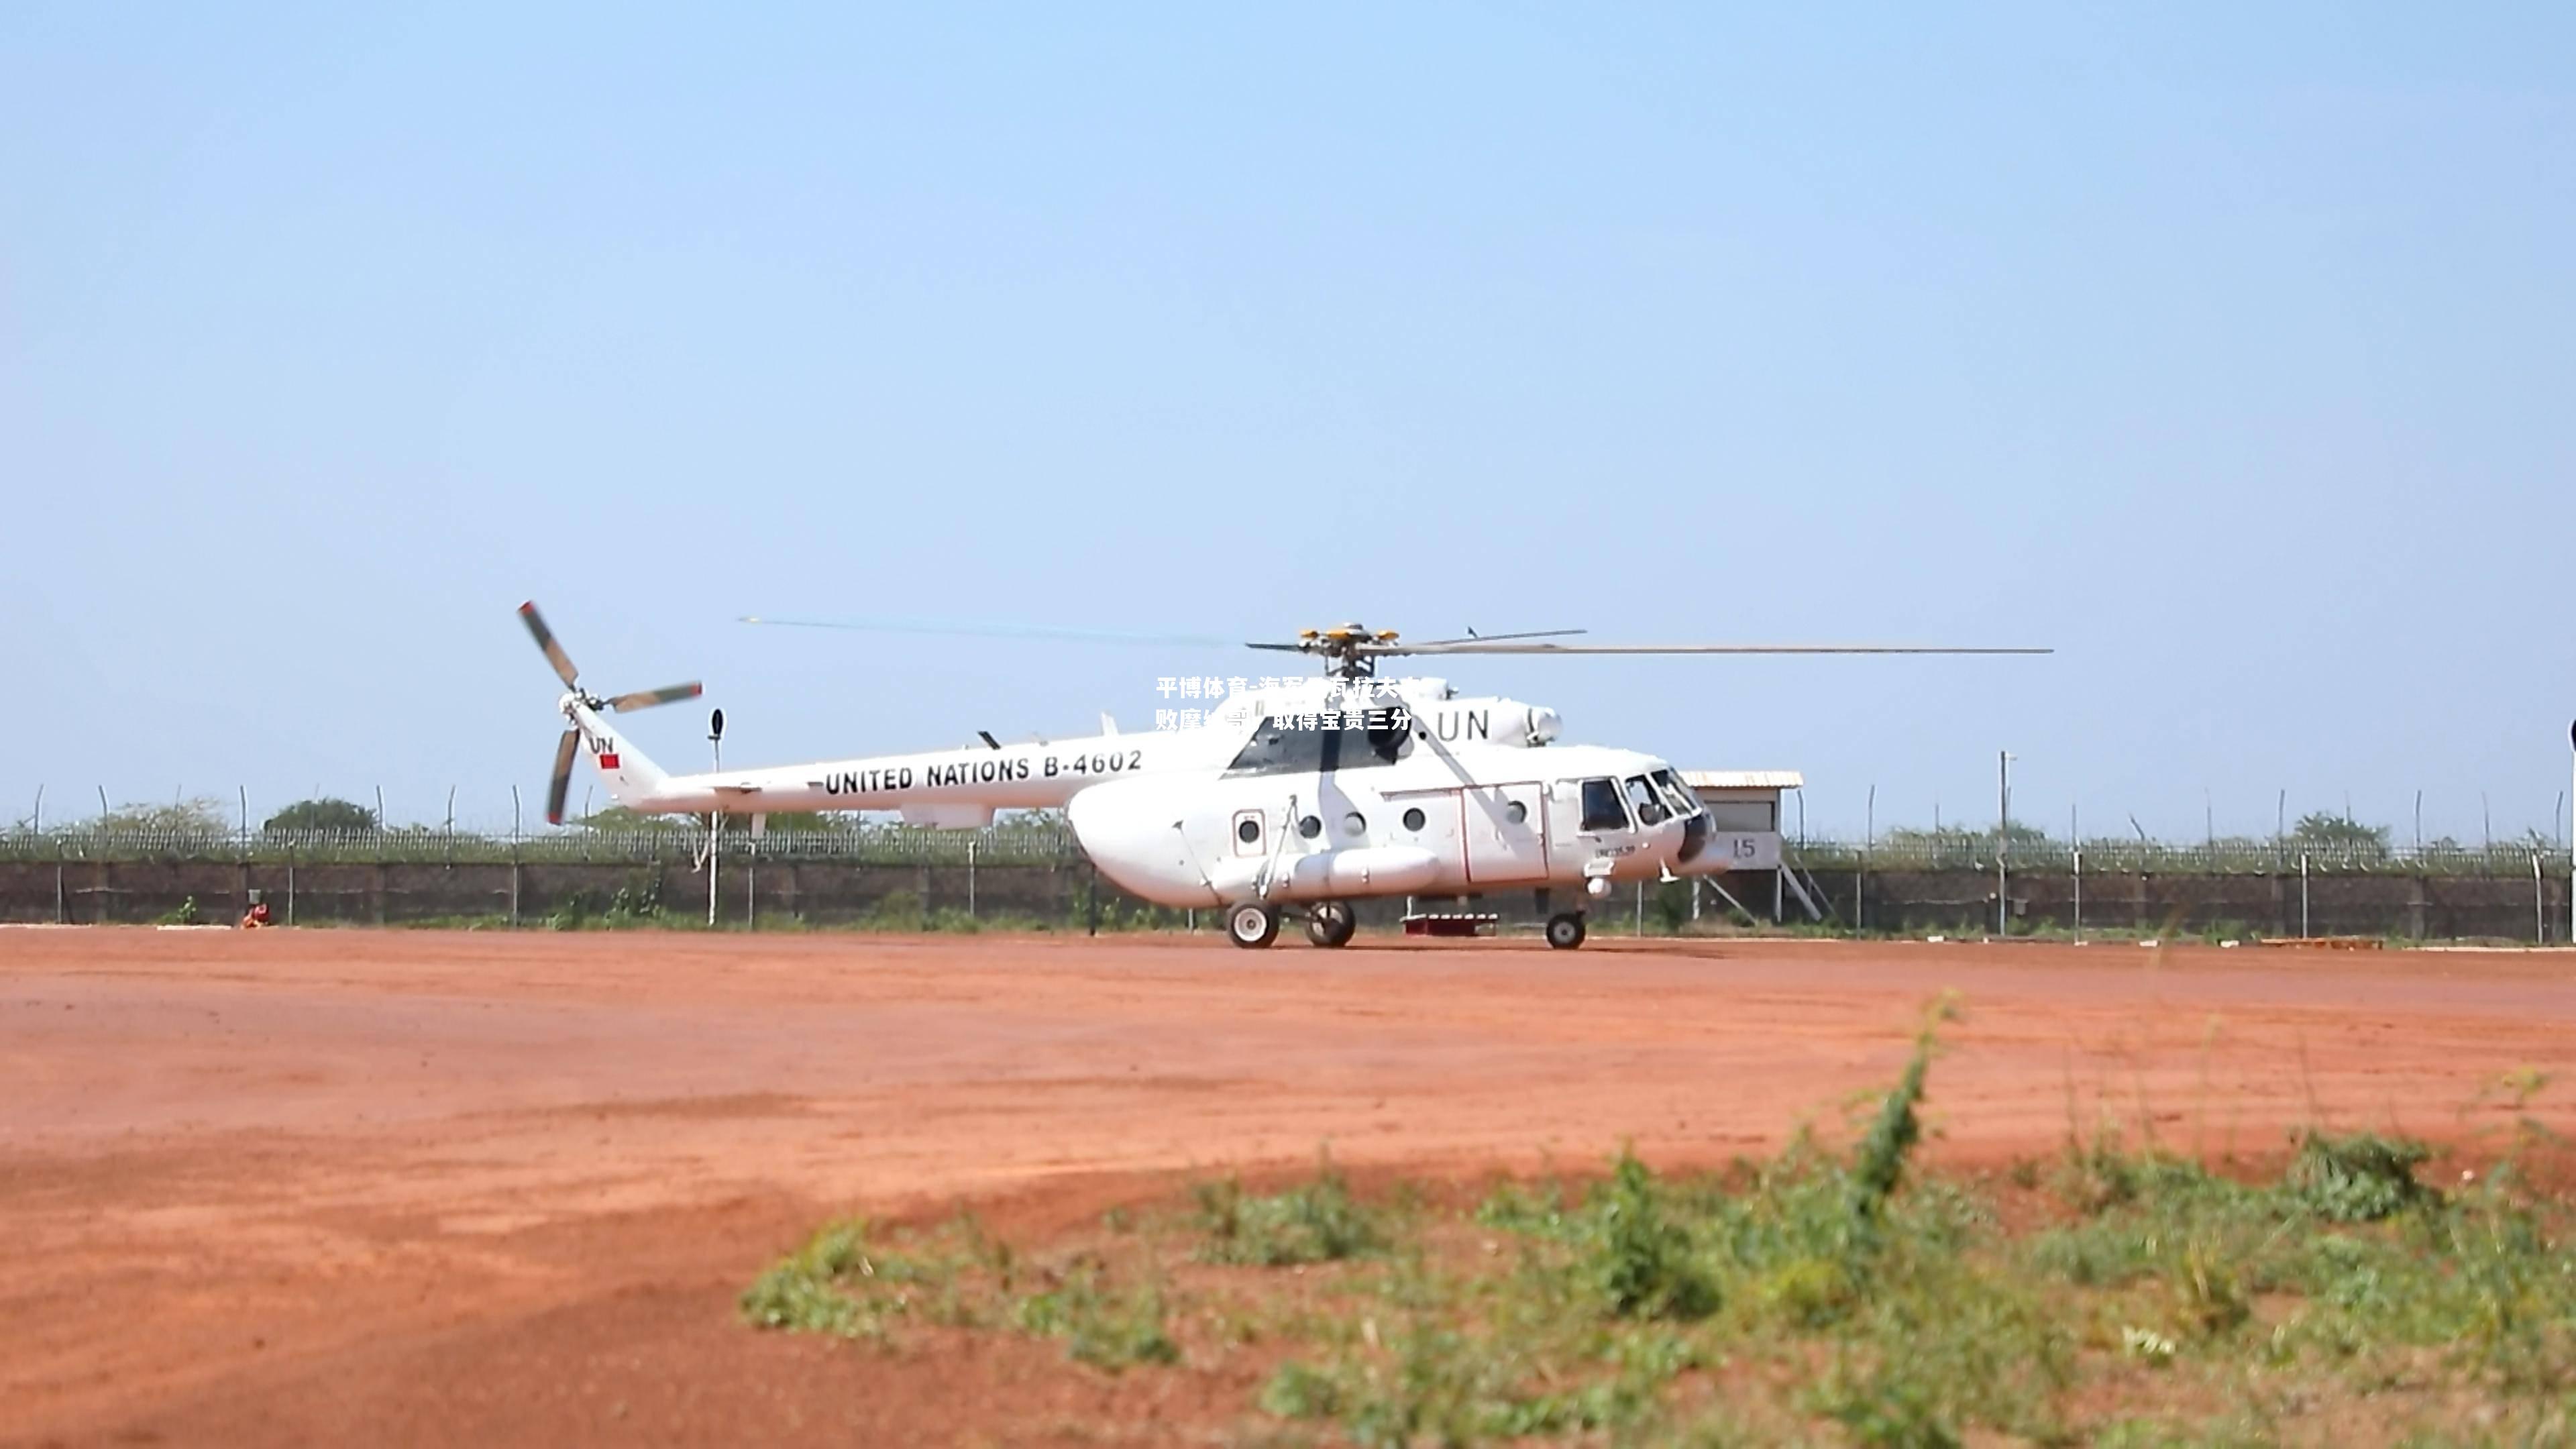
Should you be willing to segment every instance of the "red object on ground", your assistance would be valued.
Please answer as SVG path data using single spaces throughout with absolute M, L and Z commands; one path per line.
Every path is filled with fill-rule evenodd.
M 1412 936 L 1451 937 L 1470 937 L 1490 933 L 1490 928 L 1498 928 L 1499 917 L 1491 914 L 1417 914 L 1405 918 L 1403 924 L 1405 934 Z

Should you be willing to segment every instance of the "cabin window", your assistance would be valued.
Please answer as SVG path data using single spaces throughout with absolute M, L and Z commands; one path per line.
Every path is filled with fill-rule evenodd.
M 1505 818 L 1512 825 L 1521 825 L 1526 821 L 1527 813 L 1526 807 L 1520 800 L 1510 800 L 1505 807 Z
M 1426 823 L 1425 813 L 1417 806 L 1405 810 L 1402 820 L 1405 829 L 1414 832 L 1420 831 Z
M 1651 827 L 1662 822 L 1667 812 L 1650 781 L 1643 775 L 1627 778 L 1626 787 L 1628 801 L 1641 825 Z
M 1237 832 L 1238 840 L 1245 844 L 1257 843 L 1261 833 L 1261 828 L 1257 819 L 1247 818 L 1238 823 Z
M 1390 764 L 1409 754 L 1413 743 L 1407 729 L 1385 722 L 1400 716 L 1384 710 L 1370 710 L 1361 715 L 1362 721 L 1379 721 L 1375 728 L 1322 728 L 1309 723 L 1315 716 L 1276 715 L 1264 717 L 1228 767 L 1228 774 L 1256 775 L 1328 772 Z
M 1655 771 L 1651 777 L 1677 817 L 1688 817 L 1698 813 L 1700 806 L 1695 794 L 1668 769 Z
M 1343 826 L 1346 835 L 1355 839 L 1363 836 L 1366 830 L 1366 822 L 1364 816 L 1357 812 L 1350 812 L 1344 817 Z
M 1301 837 L 1308 840 L 1316 839 L 1322 832 L 1322 822 L 1318 816 L 1309 815 L 1302 818 L 1298 825 L 1298 832 Z
M 1581 781 L 1581 829 L 1587 832 L 1622 831 L 1631 827 L 1616 781 L 1608 778 L 1597 778 Z

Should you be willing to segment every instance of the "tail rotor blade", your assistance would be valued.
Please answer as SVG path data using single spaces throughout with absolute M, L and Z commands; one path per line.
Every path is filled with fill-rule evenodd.
M 702 682 L 693 681 L 653 690 L 633 692 L 617 696 L 607 701 L 608 708 L 620 712 L 648 708 L 698 697 L 703 693 Z
M 562 825 L 571 772 L 579 744 L 578 730 L 568 729 L 561 736 L 553 765 L 548 791 L 546 817 L 550 825 Z
M 576 668 L 543 620 L 533 600 L 522 604 L 518 611 L 524 623 L 553 668 L 567 688 L 578 688 Z

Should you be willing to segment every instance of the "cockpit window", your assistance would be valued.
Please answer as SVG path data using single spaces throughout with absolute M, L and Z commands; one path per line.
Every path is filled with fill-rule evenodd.
M 1581 784 L 1581 829 L 1586 832 L 1623 831 L 1630 828 L 1630 822 L 1616 781 L 1608 778 L 1586 779 Z
M 1412 746 L 1411 720 L 1404 710 L 1375 709 L 1342 713 L 1275 715 L 1264 717 L 1227 769 L 1227 774 L 1250 775 L 1326 772 L 1391 764 L 1409 754 Z
M 1626 782 L 1627 799 L 1639 823 L 1647 828 L 1657 825 L 1666 817 L 1667 809 L 1655 788 L 1646 777 L 1642 775 L 1628 778 Z
M 1676 816 L 1687 817 L 1699 813 L 1701 807 L 1694 792 L 1684 783 L 1678 779 L 1672 770 L 1668 768 L 1655 771 L 1651 777 Z

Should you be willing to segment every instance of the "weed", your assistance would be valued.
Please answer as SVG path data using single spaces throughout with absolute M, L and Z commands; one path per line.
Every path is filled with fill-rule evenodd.
M 1269 1267 L 1337 1261 L 1383 1248 L 1387 1237 L 1376 1215 L 1353 1199 L 1343 1178 L 1326 1163 L 1312 1181 L 1276 1195 L 1248 1196 L 1236 1179 L 1196 1184 L 1197 1226 L 1205 1238 L 1197 1254 L 1205 1262 Z
M 1865 1224 L 1875 1220 L 1901 1180 L 1906 1159 L 1920 1140 L 1921 1130 L 1916 1108 L 1923 1099 L 1929 1064 L 1936 1048 L 1938 1027 L 1958 1016 L 1956 998 L 1946 992 L 1927 1009 L 1925 1021 L 1917 1036 L 1913 1052 L 1895 1088 L 1887 1094 L 1880 1111 L 1857 1149 L 1851 1176 L 1853 1213 Z
M 1621 1152 L 1608 1182 L 1589 1205 L 1588 1271 L 1610 1314 L 1621 1317 L 1687 1319 L 1703 1318 L 1717 1307 L 1717 1289 L 1693 1260 L 1689 1235 L 1662 1211 L 1653 1174 L 1630 1151 Z
M 1156 1284 L 1116 1292 L 1102 1286 L 1103 1270 L 1096 1262 L 1080 1262 L 1064 1274 L 1056 1286 L 1019 1301 L 1012 1313 L 1013 1324 L 1024 1332 L 1066 1339 L 1068 1354 L 1076 1361 L 1113 1372 L 1139 1364 L 1170 1364 L 1180 1361 L 1180 1349 L 1167 1330 L 1164 1297 Z
M 897 1254 L 871 1243 L 865 1219 L 840 1220 L 818 1231 L 807 1243 L 762 1274 L 738 1300 L 743 1317 L 757 1327 L 883 1340 L 899 1319 L 959 1327 L 983 1327 L 997 1317 L 993 1300 L 1009 1291 L 1015 1260 L 1008 1246 L 987 1238 L 973 1218 L 961 1216 L 922 1240 L 921 1249 Z
M 2420 1142 L 2363 1134 L 2329 1137 L 2311 1131 L 2295 1134 L 2296 1154 L 2287 1173 L 2286 1186 L 2310 1210 L 2332 1222 L 2375 1222 L 2428 1199 L 2428 1191 L 2414 1179 L 2414 1169 L 2430 1158 L 2430 1149 Z
M 738 1306 L 745 1319 L 758 1328 L 820 1333 L 849 1337 L 878 1334 L 883 1324 L 862 1312 L 858 1301 L 837 1288 L 838 1281 L 847 1273 L 873 1274 L 873 1266 L 867 1255 L 864 1219 L 833 1223 L 817 1231 L 804 1246 L 768 1269 L 741 1295 Z

